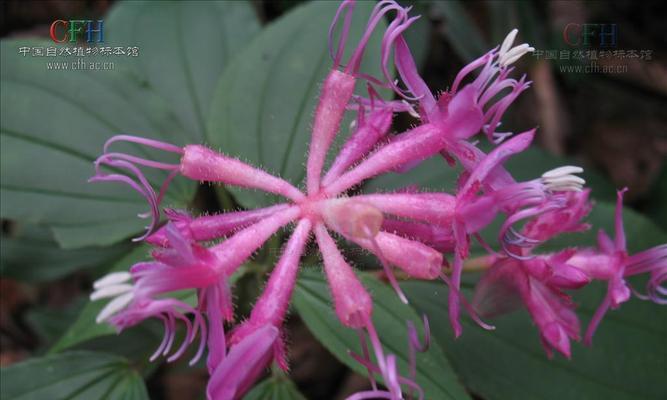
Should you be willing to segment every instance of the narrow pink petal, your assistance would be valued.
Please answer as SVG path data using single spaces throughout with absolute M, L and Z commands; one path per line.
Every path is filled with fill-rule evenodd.
M 488 156 L 482 151 L 478 149 L 475 145 L 463 140 L 458 141 L 450 144 L 447 148 L 450 152 L 454 154 L 466 171 L 471 172 Z M 492 190 L 499 190 L 505 187 L 517 183 L 502 165 L 498 165 L 488 172 L 483 186 L 490 188 Z
M 490 152 L 472 171 L 465 185 L 461 191 L 459 196 L 472 196 L 477 184 L 482 184 L 493 170 L 504 162 L 510 157 L 515 154 L 525 150 L 530 144 L 534 137 L 535 131 L 534 129 L 518 135 L 500 145 Z
M 382 226 L 382 230 L 396 234 L 422 242 L 428 246 L 441 252 L 451 252 L 454 248 L 454 241 L 451 226 L 449 228 L 432 224 L 409 221 L 404 221 L 393 219 L 385 219 Z
M 203 216 L 195 219 L 190 223 L 189 228 L 194 239 L 198 241 L 206 241 L 225 236 L 247 226 L 288 208 L 288 204 L 278 204 L 278 205 L 246 211 L 228 212 L 216 215 Z
M 382 147 L 358 165 L 325 188 L 327 195 L 334 196 L 360 183 L 364 180 L 389 171 L 413 160 L 422 160 L 438 152 L 444 144 L 442 131 L 434 125 L 426 124 L 400 135 L 397 139 Z
M 354 328 L 365 327 L 370 318 L 372 311 L 372 299 L 355 274 L 352 268 L 344 259 L 324 225 L 318 224 L 314 228 L 317 241 L 324 260 L 324 268 L 331 291 L 336 313 L 340 321 L 346 326 Z
M 446 193 L 389 193 L 387 194 L 375 194 L 354 196 L 355 200 L 368 203 L 385 213 L 416 220 L 424 221 L 444 226 L 450 226 L 454 216 L 456 204 L 456 198 Z
M 278 329 L 271 325 L 267 325 L 249 336 L 245 340 L 231 348 L 229 353 L 223 362 L 219 365 L 210 378 L 207 388 L 207 400 L 239 399 L 251 386 L 267 366 L 271 358 L 273 346 L 279 335 Z
M 592 345 L 593 336 L 604 316 L 609 308 L 611 304 L 611 298 L 607 295 L 595 312 L 587 328 L 584 338 L 584 343 L 589 346 Z
M 209 323 L 208 342 L 208 353 L 207 366 L 209 374 L 213 374 L 215 370 L 224 359 L 227 350 L 223 322 L 222 310 L 220 308 L 221 298 L 220 300 L 221 292 L 214 286 L 206 289 L 207 314 Z
M 388 262 L 398 267 L 414 278 L 431 280 L 437 278 L 442 270 L 443 262 L 443 258 L 441 253 L 421 243 L 411 240 L 386 232 L 381 231 L 376 235 L 375 240 L 380 250 Z M 370 239 L 351 239 L 362 247 L 372 252 L 376 251 Z
M 433 120 L 429 115 L 433 112 L 437 112 L 436 102 L 434 97 L 430 90 L 419 74 L 414 60 L 405 40 L 400 35 L 395 42 L 395 63 L 402 80 L 414 97 L 419 98 L 420 104 L 428 117 L 429 122 Z
M 391 124 L 393 114 L 391 109 L 381 109 L 371 113 L 363 122 L 359 123 L 355 131 L 345 144 L 337 156 L 332 165 L 323 179 L 322 185 L 326 186 L 339 177 L 346 169 L 366 155 L 387 133 Z
M 345 112 L 345 108 L 352 96 L 355 84 L 355 78 L 351 75 L 333 69 L 324 81 L 314 119 L 306 170 L 308 195 L 313 195 L 319 192 L 320 186 L 320 178 L 328 150 L 335 136 L 340 128 L 340 124 Z
M 278 212 L 238 232 L 220 244 L 210 249 L 217 257 L 215 268 L 218 272 L 222 272 L 229 276 L 254 252 L 279 229 L 299 216 L 300 210 L 298 206 L 293 206 L 285 210 Z
M 267 285 L 254 307 L 251 314 L 250 321 L 255 324 L 261 325 L 270 323 L 276 326 L 280 325 L 284 319 L 295 283 L 299 265 L 299 261 L 309 237 L 310 231 L 312 225 L 310 221 L 306 219 L 302 219 L 297 226 L 294 232 L 283 250 L 283 254 L 271 274 Z
M 240 187 L 258 189 L 271 193 L 278 194 L 295 201 L 303 199 L 304 195 L 296 188 L 286 181 L 247 164 L 237 159 L 216 152 L 204 146 L 198 145 L 189 145 L 184 148 L 184 152 L 181 162 L 181 174 L 191 179 L 212 182 L 219 182 Z
M 460 139 L 467 139 L 480 132 L 484 122 L 482 110 L 477 101 L 477 91 L 469 84 L 451 98 L 447 104 L 444 111 L 439 112 L 440 119 L 432 122 L 442 127 L 445 132 L 446 137 L 451 140 Z

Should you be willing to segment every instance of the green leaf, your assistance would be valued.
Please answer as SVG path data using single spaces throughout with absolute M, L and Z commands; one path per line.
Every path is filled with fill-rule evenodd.
M 92 161 L 101 153 L 103 142 L 114 134 L 128 133 L 178 144 L 201 143 L 214 85 L 225 66 L 258 30 L 258 23 L 250 4 L 239 2 L 161 2 L 119 3 L 105 22 L 105 41 L 110 46 L 137 46 L 138 56 L 33 57 L 20 55 L 19 47 L 54 47 L 54 42 L 27 40 L 10 40 L 2 42 L 2 95 L 0 135 L 2 148 L 2 217 L 49 225 L 54 231 L 56 239 L 63 247 L 79 247 L 114 243 L 140 231 L 145 222 L 135 217 L 137 213 L 145 211 L 146 205 L 142 197 L 120 184 L 86 184 L 87 179 L 93 174 Z M 179 178 L 170 186 L 164 206 L 184 206 L 193 196 L 195 184 Z M 113 63 L 113 70 L 72 70 L 75 60 Z M 130 145 L 117 147 L 156 160 L 177 162 L 177 158 L 164 159 L 164 154 Z M 148 171 L 147 178 L 157 188 L 166 175 L 162 172 Z M 65 62 L 69 70 L 49 70 L 48 66 L 56 62 Z
M 105 21 L 106 29 L 106 41 L 139 47 L 140 55 L 132 66 L 160 96 L 165 99 L 183 127 L 187 129 L 191 141 L 199 143 L 204 136 L 205 126 L 215 85 L 225 67 L 254 36 L 260 29 L 259 22 L 251 4 L 244 2 L 226 2 L 192 1 L 185 2 L 163 1 L 137 2 L 128 1 L 118 3 L 111 11 Z
M 80 249 L 68 250 L 59 248 L 53 237 L 53 233 L 46 228 L 32 225 L 21 225 L 12 236 L 2 235 L 0 255 L 0 269 L 2 276 L 29 282 L 40 282 L 58 279 L 78 270 L 98 267 L 120 257 L 130 249 L 129 244 L 121 244 L 110 247 L 88 247 Z
M 333 311 L 327 285 L 321 272 L 310 269 L 303 271 L 297 284 L 294 296 L 294 304 L 299 314 L 310 330 L 332 354 L 355 371 L 363 375 L 367 374 L 365 368 L 348 355 L 348 349 L 362 355 L 357 332 L 341 325 Z M 397 355 L 399 370 L 404 374 L 408 372 L 407 321 L 412 321 L 417 326 L 421 325 L 421 317 L 411 308 L 400 301 L 393 291 L 368 274 L 359 274 L 365 286 L 372 294 L 374 301 L 374 313 L 373 320 L 386 352 Z M 469 399 L 468 395 L 460 384 L 441 348 L 437 343 L 433 343 L 428 351 L 417 355 L 417 381 L 425 392 L 425 399 Z M 423 337 L 423 332 L 420 328 L 420 337 Z
M 53 229 L 57 242 L 68 248 L 111 244 L 141 230 L 145 223 L 136 215 L 148 208 L 142 197 L 124 184 L 88 184 L 87 180 L 94 174 L 92 162 L 102 151 L 103 143 L 111 136 L 122 133 L 131 133 L 184 145 L 182 130 L 162 101 L 142 85 L 140 80 L 124 66 L 122 56 L 87 56 L 80 59 L 86 62 L 116 62 L 113 70 L 48 70 L 49 63 L 72 63 L 74 57 L 41 57 L 23 56 L 18 52 L 21 47 L 53 47 L 53 42 L 24 39 L 2 40 L 1 46 L 0 97 L 0 142 L 2 155 L 0 165 L 2 203 L 0 207 L 0 217 L 47 225 Z M 177 178 L 168 192 L 164 205 L 183 205 L 192 197 L 194 184 Z M 158 160 L 176 162 L 173 156 L 167 160 L 163 154 L 136 146 L 118 145 L 118 149 Z M 157 188 L 166 176 L 164 171 L 147 171 L 147 179 Z
M 30 328 L 40 339 L 38 353 L 36 354 L 41 354 L 49 349 L 64 333 L 78 316 L 81 310 L 88 300 L 87 296 L 77 296 L 66 307 L 38 306 L 32 308 L 27 311 L 25 318 Z
M 55 343 L 50 352 L 58 352 L 94 338 L 115 334 L 116 332 L 112 326 L 106 323 L 100 324 L 96 323 L 95 318 L 106 304 L 106 301 L 89 301 L 83 308 L 79 316 L 60 339 Z M 146 259 L 147 253 L 146 247 L 142 246 L 135 249 L 116 263 L 108 272 L 128 270 L 131 265 Z
M 279 376 L 267 379 L 256 386 L 244 397 L 244 400 L 307 400 L 299 391 L 295 384 L 285 376 Z
M 463 6 L 463 2 L 458 0 L 451 0 L 447 1 L 438 1 L 432 3 L 433 11 L 436 15 L 442 16 L 445 18 L 443 31 L 450 44 L 458 54 L 463 61 L 469 62 L 483 55 L 490 49 L 480 31 Z
M 69 352 L 30 360 L 2 369 L 2 385 L 0 385 L 0 397 L 5 400 L 74 399 L 106 399 L 133 400 L 148 399 L 148 394 L 143 381 L 137 372 L 131 368 L 126 359 L 108 354 L 92 352 Z
M 208 140 L 216 148 L 283 177 L 296 184 L 302 181 L 304 174 L 304 162 L 310 135 L 310 129 L 320 85 L 332 66 L 327 47 L 327 31 L 338 6 L 337 2 L 312 2 L 297 7 L 262 31 L 245 51 L 241 53 L 225 71 L 217 85 L 208 124 Z M 355 9 L 347 47 L 348 56 L 355 46 L 374 4 L 370 2 L 359 2 Z M 364 59 L 372 62 L 362 65 L 363 72 L 379 77 L 380 42 L 379 27 L 369 42 Z M 233 189 L 234 196 L 245 207 L 255 207 L 273 203 L 275 199 L 260 192 Z M 348 124 L 344 121 L 341 126 L 346 133 Z M 362 84 L 357 90 L 365 89 Z
M 541 347 L 538 333 L 525 311 L 510 314 L 492 321 L 498 328 L 492 332 L 483 331 L 468 319 L 463 317 L 464 331 L 460 339 L 454 340 L 446 316 L 447 289 L 441 284 L 422 282 L 406 282 L 401 285 L 414 306 L 429 316 L 434 336 L 441 344 L 467 387 L 484 399 L 598 399 L 664 399 L 667 395 L 667 387 L 664 383 L 664 372 L 667 368 L 667 310 L 655 304 L 634 298 L 621 306 L 619 310 L 609 312 L 598 329 L 591 349 L 575 342 L 571 362 L 559 356 L 549 361 Z M 628 245 L 631 252 L 646 249 L 655 245 L 667 242 L 667 235 L 645 217 L 626 209 L 624 215 Z M 588 233 L 575 235 L 568 239 L 570 244 L 581 246 L 594 245 L 597 227 L 613 234 L 613 204 L 599 203 L 589 218 L 595 229 Z M 598 282 L 574 293 L 577 310 L 584 328 L 603 299 L 606 286 Z M 472 295 L 472 284 L 463 287 L 469 299 Z M 563 242 L 551 246 L 558 248 L 569 243 Z M 643 290 L 639 282 L 635 287 Z

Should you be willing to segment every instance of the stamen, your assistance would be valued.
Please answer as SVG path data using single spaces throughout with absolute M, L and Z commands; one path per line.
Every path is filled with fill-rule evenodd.
M 506 37 L 502 43 L 502 44 L 498 53 L 500 57 L 504 56 L 510 49 L 513 44 L 518 32 L 518 28 L 517 30 L 516 28 L 509 32 L 509 33 Z
M 93 292 L 90 296 L 90 300 L 94 301 L 105 298 L 116 297 L 121 294 L 129 292 L 133 290 L 133 285 L 129 284 L 119 284 L 115 285 L 109 285 L 99 289 Z
M 583 168 L 575 166 L 563 166 L 544 173 L 541 180 L 548 190 L 552 191 L 581 191 L 585 182 L 587 181 L 573 174 L 583 172 Z
M 101 311 L 96 318 L 96 322 L 99 323 L 103 322 L 119 311 L 123 309 L 129 304 L 130 304 L 134 297 L 134 292 L 129 292 L 125 293 L 109 302 Z
M 121 271 L 123 272 L 112 272 L 97 280 L 93 284 L 94 289 L 99 289 L 106 286 L 124 283 L 130 280 L 132 276 L 129 272 Z
M 520 59 L 524 55 L 530 52 L 534 52 L 535 48 L 531 47 L 529 44 L 525 43 L 511 49 L 504 54 L 499 57 L 498 62 L 500 66 L 504 68 L 514 63 Z

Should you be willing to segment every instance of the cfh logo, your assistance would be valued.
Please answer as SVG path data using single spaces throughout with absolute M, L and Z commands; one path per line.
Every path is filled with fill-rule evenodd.
M 56 20 L 51 24 L 50 31 L 50 38 L 56 43 L 62 43 L 66 41 L 72 42 L 76 42 L 81 35 L 85 35 L 85 41 L 91 43 L 95 41 L 95 37 L 97 37 L 97 43 L 104 43 L 104 33 L 103 20 L 99 20 L 95 21 L 91 20 Z
M 595 24 L 587 23 L 583 24 L 573 23 L 569 23 L 564 27 L 563 34 L 564 42 L 573 47 L 597 45 L 601 47 L 616 47 L 618 38 L 618 28 L 617 24 Z

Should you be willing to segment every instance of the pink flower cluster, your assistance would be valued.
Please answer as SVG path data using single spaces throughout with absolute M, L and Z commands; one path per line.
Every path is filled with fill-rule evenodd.
M 355 1 L 342 2 L 328 35 L 334 65 L 324 81 L 315 113 L 306 168 L 305 190 L 238 159 L 196 144 L 180 147 L 148 139 L 124 135 L 110 138 L 96 164 L 96 174 L 90 181 L 120 181 L 134 187 L 150 204 L 151 225 L 141 238 L 153 246 L 151 261 L 134 264 L 129 272 L 112 273 L 95 282 L 92 300 L 111 298 L 98 317 L 121 330 L 152 317 L 164 322 L 165 336 L 152 358 L 164 355 L 171 361 L 179 358 L 198 337 L 200 342 L 193 363 L 208 349 L 207 366 L 211 376 L 207 390 L 208 399 L 239 399 L 272 361 L 287 370 L 283 324 L 297 276 L 300 259 L 312 235 L 321 253 L 336 315 L 343 325 L 359 330 L 364 354 L 353 356 L 368 369 L 373 389 L 353 395 L 351 399 L 381 398 L 402 399 L 404 389 L 421 391 L 411 371 L 409 378 L 398 373 L 395 355 L 385 353 L 372 320 L 373 300 L 339 250 L 332 233 L 376 255 L 387 278 L 403 301 L 407 302 L 392 271 L 395 267 L 414 279 L 442 279 L 449 287 L 449 318 L 456 336 L 461 335 L 460 307 L 484 328 L 493 329 L 478 318 L 506 311 L 510 304 L 523 304 L 531 314 L 548 352 L 554 349 L 570 357 L 569 339 L 579 339 L 579 323 L 565 290 L 580 288 L 595 279 L 608 281 L 610 289 L 585 335 L 588 342 L 608 307 L 616 308 L 631 296 L 626 276 L 649 273 L 648 298 L 664 304 L 667 244 L 631 256 L 626 252 L 621 216 L 621 191 L 619 195 L 615 241 L 600 233 L 598 248 L 569 249 L 553 254 L 531 254 L 538 245 L 558 234 L 589 228 L 581 222 L 591 208 L 579 168 L 568 166 L 549 171 L 531 181 L 518 182 L 501 166 L 509 157 L 528 148 L 536 131 L 515 134 L 497 131 L 504 113 L 530 82 L 511 78 L 512 64 L 533 48 L 525 44 L 513 47 L 516 29 L 498 46 L 463 68 L 449 90 L 435 97 L 420 76 L 402 33 L 417 19 L 393 0 L 381 0 L 373 10 L 364 33 L 343 69 L 342 63 Z M 266 208 L 195 217 L 183 211 L 165 210 L 169 222 L 158 229 L 161 199 L 174 176 L 260 190 L 284 197 L 286 202 Z M 464 168 L 455 194 L 409 190 L 391 193 L 355 194 L 351 190 L 366 180 L 391 171 L 403 171 L 436 154 L 453 164 L 457 159 Z M 281 228 L 292 228 L 289 239 L 248 319 L 225 332 L 235 319 L 229 279 L 250 256 Z M 470 304 L 459 290 L 463 265 L 473 237 L 489 250 L 488 271 L 480 282 Z M 359 70 L 371 33 L 391 14 L 381 45 L 384 77 L 365 76 Z M 108 150 L 116 141 L 129 141 L 179 155 L 178 164 L 167 164 Z M 358 112 L 349 137 L 324 175 L 325 160 L 347 110 Z M 498 235 L 501 251 L 496 253 L 478 234 L 500 215 L 505 219 Z M 408 112 L 420 121 L 414 128 L 399 134 L 389 134 L 394 113 Z M 168 179 L 157 192 L 150 186 L 140 167 L 169 170 Z M 165 294 L 195 288 L 199 302 L 196 308 Z M 497 146 L 488 155 L 479 150 L 471 140 L 480 131 Z M 414 371 L 414 352 L 428 347 L 420 344 L 413 325 L 409 323 L 412 367 Z M 401 100 L 382 100 L 374 87 L 391 87 Z M 177 322 L 186 327 L 183 343 L 173 351 Z M 367 82 L 368 98 L 353 94 L 359 80 Z M 390 75 L 392 56 L 404 89 Z M 383 377 L 384 389 L 377 386 L 373 376 Z M 337 47 L 332 43 L 335 31 L 339 31 Z M 444 255 L 452 256 L 451 269 Z M 223 238 L 217 245 L 205 244 Z

